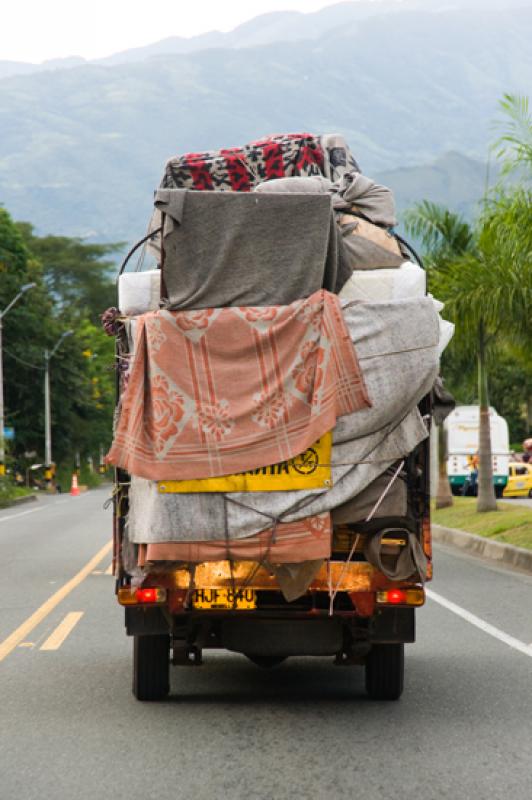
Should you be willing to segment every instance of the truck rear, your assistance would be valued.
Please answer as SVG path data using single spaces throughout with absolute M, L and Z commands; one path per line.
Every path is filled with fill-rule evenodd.
M 170 692 L 170 667 L 200 667 L 208 650 L 221 649 L 243 654 L 259 667 L 273 668 L 291 656 L 327 657 L 337 667 L 364 666 L 366 690 L 372 699 L 397 700 L 404 686 L 404 645 L 415 642 L 415 610 L 425 603 L 424 583 L 432 577 L 428 440 L 432 411 L 432 388 L 438 369 L 438 314 L 426 292 L 423 270 L 408 260 L 407 245 L 395 237 L 378 206 L 372 223 L 370 199 L 380 193 L 364 182 L 347 150 L 344 162 L 351 179 L 335 174 L 339 147 L 322 136 L 310 174 L 305 173 L 309 135 L 289 135 L 280 150 L 275 136 L 238 151 L 221 151 L 210 159 L 191 156 L 170 164 L 157 201 L 164 210 L 145 239 L 155 242 L 158 274 L 131 279 L 130 284 L 161 287 L 156 306 L 126 298 L 126 280 L 119 289 L 119 311 L 107 318 L 108 329 L 117 335 L 117 379 L 118 425 L 109 461 L 115 464 L 114 515 L 114 570 L 118 603 L 125 608 L 126 633 L 133 638 L 133 693 L 138 700 L 160 700 Z M 349 347 L 354 346 L 370 399 L 339 414 L 336 424 L 315 442 L 301 424 L 297 433 L 307 437 L 305 447 L 272 464 L 248 445 L 239 452 L 241 470 L 210 466 L 209 477 L 195 467 L 194 441 L 186 443 L 188 456 L 169 464 L 169 452 L 190 421 L 212 462 L 220 458 L 221 437 L 234 431 L 227 415 L 229 400 L 218 404 L 216 422 L 200 416 L 200 372 L 212 356 L 203 338 L 228 307 L 234 315 L 234 329 L 244 317 L 253 328 L 253 342 L 264 377 L 269 352 L 275 355 L 273 371 L 281 386 L 285 371 L 294 397 L 327 389 L 323 354 L 310 339 L 316 334 L 307 287 L 288 297 L 283 279 L 272 282 L 275 304 L 265 294 L 261 270 L 283 269 L 280 243 L 307 190 L 314 198 L 304 212 L 323 215 L 323 282 L 311 297 L 331 304 Z M 227 195 L 208 184 L 222 157 L 229 181 L 235 182 L 235 167 L 250 168 L 238 179 L 257 180 L 257 152 L 271 168 L 271 151 L 277 147 L 290 188 L 275 185 L 275 175 L 259 175 L 273 193 L 271 203 L 250 198 L 241 205 L 243 215 L 276 211 L 259 247 L 253 225 L 246 224 L 231 241 L 231 254 L 213 285 L 224 245 L 209 256 L 208 235 L 174 250 L 171 237 L 188 217 L 179 216 L 193 189 L 193 202 L 209 209 L 213 228 L 220 206 L 224 224 L 216 230 L 218 239 L 227 234 Z M 206 367 L 205 389 L 214 409 L 215 375 L 227 375 L 228 350 L 234 347 L 234 382 L 250 392 L 243 338 L 231 343 L 231 326 L 225 328 L 215 357 L 226 361 L 222 373 Z M 226 275 L 247 247 L 269 254 L 256 260 L 257 284 L 250 293 L 233 283 L 228 294 Z M 288 347 L 288 361 L 278 356 L 282 344 L 269 326 L 279 309 L 291 309 L 300 327 Z M 253 394 L 254 422 L 274 429 L 279 441 L 280 419 Z M 340 279 L 341 266 L 330 272 L 332 238 L 337 235 L 333 256 L 350 239 L 350 267 Z M 182 369 L 193 374 L 196 400 L 177 388 Z M 153 471 L 144 468 L 152 436 L 159 437 L 162 424 L 171 435 L 154 446 Z M 164 372 L 161 353 L 172 337 L 164 325 L 180 329 Z M 194 280 L 195 306 L 183 301 L 183 286 Z M 335 203 L 339 202 L 344 226 L 347 209 L 353 224 L 341 231 Z M 323 213 L 323 184 L 331 211 L 331 227 Z M 130 435 L 135 418 L 138 423 L 137 460 Z M 191 259 L 199 271 L 207 264 L 205 276 L 186 273 Z M 296 401 L 280 406 L 287 421 Z M 306 360 L 301 367 L 291 348 L 300 348 Z M 210 303 L 197 301 L 208 283 Z M 363 187 L 356 203 L 351 195 L 355 184 Z M 183 187 L 183 180 L 197 181 L 200 169 L 202 183 Z M 289 268 L 297 271 L 297 256 L 290 255 Z M 172 402 L 180 411 L 168 422 Z M 304 247 L 313 234 L 303 230 Z M 281 192 L 296 192 L 287 203 Z M 338 353 L 328 359 L 337 368 Z
M 380 518 L 377 524 L 370 522 L 334 526 L 331 558 L 321 567 L 305 593 L 290 603 L 285 599 L 274 575 L 258 562 L 223 560 L 147 573 L 140 588 L 133 588 L 131 578 L 120 564 L 117 568 L 117 600 L 125 609 L 126 634 L 133 637 L 133 691 L 138 700 L 160 700 L 169 693 L 169 666 L 201 666 L 204 651 L 222 648 L 243 654 L 260 667 L 272 668 L 291 656 L 325 656 L 336 666 L 364 666 L 366 690 L 372 699 L 398 700 L 404 688 L 404 645 L 415 642 L 415 609 L 425 604 L 425 593 L 421 579 L 393 580 L 367 561 L 365 550 L 370 537 L 382 536 L 381 559 L 395 562 L 413 534 L 421 543 L 428 561 L 427 580 L 432 575 L 429 493 L 429 458 L 426 443 L 408 457 L 401 474 L 408 487 L 408 517 Z M 120 487 L 115 497 L 115 551 L 118 559 L 127 512 L 127 499 Z M 123 485 L 127 476 L 117 475 L 117 485 Z

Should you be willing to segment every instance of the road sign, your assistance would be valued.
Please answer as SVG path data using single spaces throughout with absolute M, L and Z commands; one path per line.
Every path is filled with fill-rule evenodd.
M 15 436 L 15 429 L 12 427 L 4 427 L 4 439 L 7 440 L 14 440 Z

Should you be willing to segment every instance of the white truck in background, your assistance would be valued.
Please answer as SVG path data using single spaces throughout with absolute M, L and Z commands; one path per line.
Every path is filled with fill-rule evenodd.
M 479 407 L 475 405 L 457 406 L 444 422 L 447 435 L 447 472 L 453 494 L 467 493 L 472 473 L 478 460 L 479 436 Z M 494 408 L 490 406 L 490 424 L 492 455 L 493 479 L 496 495 L 501 497 L 508 480 L 510 456 L 509 434 L 508 425 L 505 419 L 498 414 Z

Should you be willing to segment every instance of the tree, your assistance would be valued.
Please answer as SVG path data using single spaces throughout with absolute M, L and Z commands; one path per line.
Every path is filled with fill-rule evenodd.
M 42 265 L 43 278 L 53 300 L 57 315 L 63 313 L 70 317 L 88 317 L 94 323 L 98 323 L 100 314 L 108 307 L 115 304 L 115 289 L 116 264 L 107 258 L 121 249 L 122 244 L 97 244 L 84 242 L 80 239 L 49 235 L 42 237 L 35 235 L 33 226 L 26 222 L 18 222 L 17 226 L 27 248 Z
M 503 172 L 507 174 L 515 170 L 523 170 L 527 173 L 529 178 L 532 173 L 532 116 L 529 110 L 529 98 L 506 93 L 500 103 L 500 107 L 504 114 L 504 119 L 498 123 L 502 130 L 501 135 L 495 143 L 494 148 L 497 158 L 502 162 Z
M 409 233 L 422 243 L 425 251 L 429 286 L 437 295 L 440 300 L 445 298 L 436 287 L 455 262 L 474 249 L 474 233 L 469 224 L 458 215 L 443 207 L 424 200 L 407 213 L 405 221 Z M 452 498 L 446 468 L 446 454 L 447 446 L 443 423 L 438 428 L 438 483 L 436 501 L 436 508 L 442 508 L 452 505 Z
M 117 269 L 103 257 L 113 249 L 106 245 L 85 245 L 78 240 L 69 240 L 64 237 L 37 237 L 28 223 L 15 223 L 5 209 L 0 208 L 0 305 L 2 309 L 19 290 L 22 283 L 37 283 L 10 312 L 4 323 L 4 361 L 6 424 L 15 428 L 15 440 L 12 448 L 15 459 L 24 463 L 24 453 L 34 453 L 30 460 L 42 461 L 44 453 L 44 349 L 51 349 L 65 330 L 73 329 L 74 334 L 63 341 L 50 363 L 51 380 L 53 457 L 56 462 L 73 459 L 76 450 L 85 455 L 97 456 L 100 445 L 107 447 L 110 441 L 114 403 L 114 344 L 99 326 L 98 314 L 115 302 L 114 284 L 109 274 Z
M 439 206 L 425 202 L 414 208 L 407 217 L 407 226 L 428 251 L 429 285 L 432 291 L 446 303 L 446 311 L 456 323 L 458 343 L 454 351 L 468 349 L 476 355 L 477 367 L 479 414 L 479 456 L 478 511 L 496 510 L 492 476 L 492 461 L 489 418 L 488 359 L 500 340 L 518 347 L 530 347 L 532 334 L 529 321 L 532 296 L 532 195 L 525 185 L 512 189 L 499 186 L 486 200 L 476 225 L 471 227 L 459 216 Z M 527 103 L 519 103 L 506 96 L 502 110 L 512 110 L 510 130 L 501 140 L 511 164 L 521 163 L 532 168 L 532 126 Z

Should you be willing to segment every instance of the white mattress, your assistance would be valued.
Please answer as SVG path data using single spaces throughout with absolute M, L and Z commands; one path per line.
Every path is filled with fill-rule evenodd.
M 160 270 L 155 269 L 142 272 L 126 272 L 119 276 L 118 285 L 118 299 L 119 309 L 125 316 L 131 316 L 159 309 L 160 293 Z
M 424 296 L 426 292 L 426 273 L 422 268 L 412 262 L 407 261 L 398 268 L 388 269 L 362 270 L 355 270 L 339 294 L 340 299 L 348 301 L 383 302 L 392 300 L 411 299 Z
M 362 302 L 387 302 L 391 300 L 406 300 L 426 296 L 426 272 L 419 266 L 408 260 L 398 268 L 391 269 L 355 270 L 338 295 L 345 302 L 357 301 Z M 455 325 L 441 318 L 440 313 L 439 326 L 440 330 L 439 351 L 440 356 L 453 337 Z M 443 309 L 443 303 L 433 298 L 438 313 Z

